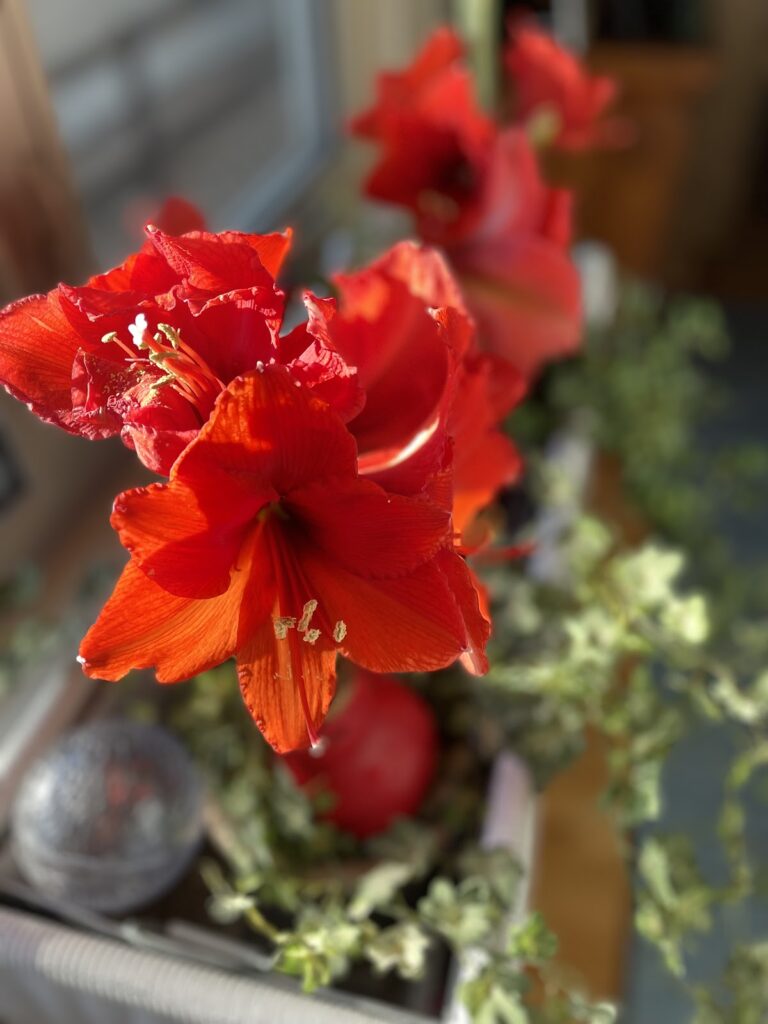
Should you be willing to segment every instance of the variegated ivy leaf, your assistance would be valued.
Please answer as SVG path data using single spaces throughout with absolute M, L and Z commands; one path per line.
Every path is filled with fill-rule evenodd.
M 365 955 L 378 973 L 385 973 L 394 970 L 404 979 L 419 979 L 423 974 L 427 952 L 431 939 L 417 923 L 407 921 L 398 923 L 382 930 L 366 943 Z
M 286 935 L 279 953 L 278 968 L 286 973 L 301 977 L 303 989 L 309 992 L 319 987 L 329 985 L 332 981 L 346 973 L 351 958 L 359 954 L 363 928 L 348 921 L 340 910 L 335 915 L 310 906 L 299 922 L 294 932 Z
M 391 861 L 378 864 L 360 879 L 352 899 L 348 907 L 348 913 L 351 920 L 358 921 L 368 917 L 374 910 L 382 907 L 391 902 L 400 889 L 418 873 L 412 864 Z
M 418 911 L 422 919 L 457 947 L 470 946 L 487 938 L 499 921 L 498 910 L 490 896 L 488 887 L 475 879 L 467 879 L 458 885 L 445 878 L 440 877 L 433 880 L 426 895 L 418 902 Z

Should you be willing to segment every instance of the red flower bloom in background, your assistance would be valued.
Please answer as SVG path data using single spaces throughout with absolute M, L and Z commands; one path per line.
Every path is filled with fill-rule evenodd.
M 490 629 L 479 610 L 477 596 L 464 560 L 453 551 L 449 512 L 426 498 L 393 494 L 358 475 L 355 440 L 331 407 L 290 376 L 285 368 L 272 366 L 236 379 L 218 399 L 209 420 L 173 467 L 169 482 L 125 493 L 116 500 L 112 522 L 132 556 L 108 603 L 80 646 L 85 673 L 98 678 L 119 679 L 133 668 L 155 666 L 159 681 L 183 680 L 236 654 L 243 700 L 268 741 L 280 752 L 305 745 L 314 738 L 333 696 L 336 652 L 375 672 L 398 672 L 440 669 L 479 644 L 479 659 Z
M 193 203 L 181 196 L 169 195 L 159 202 L 156 197 L 139 197 L 127 204 L 123 211 L 123 221 L 126 230 L 131 239 L 144 240 L 146 224 L 150 224 L 166 234 L 177 236 L 191 232 L 208 231 L 208 224 L 202 211 Z
M 155 227 L 167 234 L 174 235 L 180 235 L 195 231 L 205 231 L 209 228 L 205 217 L 197 206 L 180 196 L 171 195 L 166 198 L 154 217 L 147 218 Z
M 387 118 L 391 116 L 395 118 L 413 102 L 414 95 L 429 87 L 446 70 L 457 67 L 457 61 L 464 55 L 464 46 L 458 35 L 450 27 L 442 26 L 434 31 L 410 66 L 402 71 L 395 72 L 385 71 L 378 73 L 376 80 L 377 102 L 373 107 L 353 119 L 351 127 L 355 134 L 376 139 L 386 130 Z M 472 105 L 471 85 L 463 101 Z
M 582 323 L 580 278 L 568 252 L 572 231 L 571 193 L 550 187 L 543 181 L 529 139 L 520 129 L 508 128 L 499 134 L 485 184 L 485 208 L 472 236 L 446 249 L 459 278 L 469 307 L 475 317 L 484 347 L 508 361 L 527 378 L 535 377 L 547 362 L 573 353 L 580 346 Z
M 525 133 L 515 128 L 501 130 L 477 107 L 469 71 L 458 62 L 460 49 L 455 37 L 440 29 L 406 71 L 379 77 L 376 103 L 351 123 L 352 132 L 380 143 L 380 157 L 366 181 L 365 190 L 372 197 L 412 209 L 418 233 L 425 241 L 442 246 L 460 277 L 471 312 L 478 318 L 482 346 L 506 359 L 528 377 L 536 373 L 544 362 L 574 350 L 580 341 L 581 319 L 578 277 L 566 251 L 570 240 L 570 203 L 568 194 L 544 185 Z
M 622 143 L 626 138 L 626 127 L 619 119 L 605 120 L 604 115 L 618 93 L 616 83 L 611 77 L 591 75 L 574 55 L 559 45 L 550 35 L 525 22 L 513 21 L 510 28 L 510 36 L 505 55 L 505 67 L 515 89 L 515 113 L 523 123 L 539 117 L 552 117 L 552 144 L 564 149 L 578 150 L 601 144 Z
M 456 35 L 444 28 L 438 29 L 406 70 L 381 74 L 377 80 L 377 96 L 374 105 L 350 122 L 352 133 L 379 143 L 381 154 L 366 182 L 366 192 L 372 197 L 412 209 L 419 234 L 426 242 L 448 245 L 472 233 L 476 220 L 483 215 L 483 186 L 496 133 L 494 122 L 477 106 L 471 73 L 459 60 L 463 49 Z
M 283 361 L 276 338 L 282 321 L 284 296 L 274 282 L 290 244 L 290 233 L 266 235 L 190 233 L 177 239 L 150 227 L 148 244 L 118 267 L 76 288 L 62 285 L 47 294 L 21 300 L 0 312 L 0 378 L 9 392 L 27 403 L 42 419 L 92 439 L 119 434 L 149 468 L 164 474 L 209 416 L 217 395 L 231 380 L 262 362 Z M 295 373 L 321 390 L 332 379 L 333 399 L 347 416 L 358 409 L 362 399 L 351 374 L 332 353 L 320 353 L 315 345 L 312 352 L 294 354 Z

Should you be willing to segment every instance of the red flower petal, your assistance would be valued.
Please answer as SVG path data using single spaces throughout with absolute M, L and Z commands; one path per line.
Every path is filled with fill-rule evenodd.
M 412 442 L 404 448 L 368 453 L 359 458 L 360 473 L 391 493 L 413 496 L 428 496 L 438 507 L 450 510 L 452 501 L 453 485 L 452 464 L 453 444 L 447 433 L 447 411 L 449 404 L 447 399 L 430 426 L 414 438 Z
M 402 72 L 385 72 L 378 75 L 377 82 L 377 99 L 375 104 L 350 122 L 350 129 L 354 134 L 375 138 L 386 128 L 390 117 L 397 114 L 412 101 L 413 94 L 421 89 L 462 56 L 464 49 L 462 41 L 453 30 L 441 25 L 429 38 L 410 66 Z
M 309 587 L 316 593 L 328 621 L 344 623 L 345 634 L 340 646 L 341 652 L 358 664 L 377 672 L 433 671 L 451 664 L 470 644 L 465 624 L 454 595 L 436 559 L 429 561 L 407 576 L 389 580 L 368 580 L 352 574 L 310 548 L 302 552 L 302 568 Z
M 317 297 L 308 291 L 303 297 L 308 316 L 308 323 L 299 325 L 279 341 L 279 361 L 289 366 L 292 375 L 312 390 L 314 394 L 329 403 L 345 422 L 356 416 L 365 404 L 366 396 L 358 381 L 357 367 L 348 365 L 340 354 L 336 351 L 329 327 L 336 313 L 335 299 Z
M 269 241 L 262 244 L 262 236 L 241 234 L 234 232 L 215 234 L 204 232 L 175 237 L 156 229 L 148 229 L 149 237 L 156 250 L 185 282 L 185 288 L 218 294 L 255 287 L 272 288 L 274 275 L 263 265 L 262 254 L 272 266 L 279 266 L 290 244 L 290 236 L 268 236 Z
M 232 382 L 219 398 L 212 414 L 195 443 L 182 456 L 176 467 L 177 478 L 190 481 L 199 475 L 226 473 L 243 474 L 256 492 L 272 489 L 283 494 L 314 481 L 337 475 L 347 476 L 355 474 L 356 446 L 353 438 L 340 419 L 328 405 L 303 388 L 281 367 L 266 367 L 263 372 L 256 371 Z
M 487 599 L 482 585 L 463 559 L 453 552 L 443 551 L 436 560 L 447 581 L 461 610 L 468 640 L 466 650 L 461 658 L 462 665 L 474 675 L 482 675 L 488 671 L 489 665 L 485 650 L 491 631 L 490 615 L 487 610 Z
M 371 481 L 358 480 L 320 482 L 292 492 L 286 497 L 285 508 L 289 516 L 295 514 L 301 519 L 303 538 L 346 570 L 371 579 L 386 579 L 406 574 L 432 557 L 448 540 L 450 516 L 431 503 L 386 492 Z
M 110 680 L 120 679 L 132 669 L 154 667 L 159 682 L 176 682 L 187 678 L 229 659 L 238 648 L 252 621 L 274 605 L 274 589 L 269 580 L 259 579 L 254 587 L 248 565 L 233 573 L 231 584 L 227 591 L 218 597 L 202 600 L 192 600 L 171 595 L 148 578 L 134 562 L 129 562 L 99 617 L 81 643 L 80 654 L 87 676 Z M 241 617 L 247 613 L 248 621 L 241 624 Z
M 142 464 L 155 473 L 162 476 L 168 476 L 174 463 L 185 449 L 197 435 L 199 427 L 187 430 L 149 426 L 143 424 L 138 420 L 133 420 L 125 425 L 122 432 L 122 439 L 125 445 L 134 450 Z
M 125 405 L 123 394 L 135 384 L 135 376 L 129 367 L 82 350 L 76 354 L 72 367 L 71 399 L 74 414 L 78 419 L 78 432 L 92 440 L 113 436 L 122 430 L 122 409 Z
M 167 234 L 178 235 L 194 231 L 204 231 L 207 225 L 203 214 L 197 206 L 180 196 L 169 196 L 165 200 L 155 216 L 151 218 L 151 222 L 158 228 Z
M 291 247 L 293 233 L 291 228 L 286 228 L 284 231 L 261 235 L 255 234 L 245 234 L 238 232 L 222 232 L 221 235 L 227 240 L 237 241 L 250 246 L 257 254 L 263 266 L 273 278 L 277 278 Z
M 453 520 L 456 531 L 463 535 L 479 511 L 491 502 L 501 488 L 516 481 L 522 469 L 522 460 L 515 447 L 499 427 L 498 423 L 525 393 L 524 377 L 506 362 L 488 355 L 483 355 L 465 362 L 457 387 L 449 425 L 455 438 Z
M 150 242 L 146 242 L 139 252 L 131 255 L 120 265 L 104 273 L 90 278 L 86 283 L 87 287 L 99 290 L 117 292 L 132 291 L 140 293 L 145 296 L 164 293 L 180 282 L 180 277 L 160 254 L 155 251 Z
M 423 299 L 413 292 L 408 284 L 388 274 L 385 266 L 374 265 L 357 273 L 336 278 L 342 300 L 341 312 L 327 323 L 330 337 L 346 362 L 357 367 L 358 379 L 366 394 L 366 405 L 350 424 L 362 452 L 402 448 L 420 431 L 432 423 L 445 393 L 450 387 L 460 351 L 468 344 L 469 326 L 464 320 L 465 333 L 456 323 L 433 315 Z
M 360 315 L 364 315 L 369 302 L 370 278 L 377 274 L 397 280 L 406 285 L 411 293 L 419 298 L 429 307 L 448 307 L 465 312 L 465 305 L 460 288 L 445 259 L 436 249 L 407 240 L 396 244 L 360 272 L 349 274 L 335 274 L 333 280 L 343 297 L 344 311 L 348 315 L 354 310 Z M 376 307 L 376 293 L 374 289 L 372 314 Z
M 210 598 L 221 594 L 229 587 L 232 568 L 240 559 L 259 557 L 259 566 L 265 560 L 265 551 L 253 553 L 253 544 L 248 546 L 249 554 L 242 551 L 247 529 L 261 508 L 278 496 L 273 490 L 260 494 L 240 486 L 231 478 L 221 473 L 214 486 L 196 492 L 180 479 L 170 484 L 155 484 L 125 492 L 115 499 L 111 521 L 122 542 L 142 571 L 164 589 L 176 596 L 192 598 Z
M 218 378 L 225 384 L 242 374 L 254 369 L 258 362 L 268 363 L 275 355 L 274 336 L 281 322 L 283 313 L 283 296 L 272 286 L 230 292 L 207 299 L 202 304 L 191 301 L 175 301 L 164 316 L 159 317 L 178 329 L 182 337 L 204 360 Z
M 72 367 L 75 356 L 81 346 L 80 339 L 72 328 L 60 305 L 58 293 L 55 289 L 47 295 L 37 295 L 17 301 L 0 312 L 0 379 L 9 393 L 27 404 L 40 418 L 75 433 L 81 432 L 79 418 L 72 410 Z
M 526 133 L 518 128 L 508 128 L 498 135 L 489 150 L 488 161 L 482 185 L 482 200 L 478 205 L 478 215 L 466 240 L 468 244 L 479 245 L 481 241 L 496 241 L 524 236 L 540 237 L 550 239 L 563 247 L 569 244 L 572 230 L 572 196 L 567 190 L 551 188 L 542 176 L 537 156 Z M 455 237 L 450 240 L 452 257 L 461 239 Z
M 516 19 L 511 24 L 511 35 L 505 58 L 506 68 L 515 86 L 517 114 L 524 121 L 542 111 L 554 112 L 559 122 L 554 144 L 566 149 L 581 149 L 603 142 L 601 118 L 616 96 L 616 82 L 606 77 L 592 76 L 574 55 L 559 45 L 551 36 L 531 25 Z
M 488 241 L 463 250 L 458 268 L 469 306 L 478 321 L 480 337 L 487 348 L 510 362 L 529 379 L 537 374 L 546 362 L 576 351 L 580 345 L 582 324 L 579 275 L 567 254 L 559 246 L 542 239 L 522 236 L 496 242 Z
M 335 670 L 336 654 L 333 650 L 322 649 L 294 638 L 300 649 L 301 680 L 294 679 L 294 665 L 290 655 L 289 640 L 276 640 L 273 624 L 269 622 L 259 628 L 238 654 L 237 664 L 240 687 L 244 702 L 260 731 L 278 753 L 309 746 L 308 724 L 313 733 L 319 731 L 334 695 L 336 674 Z
M 455 463 L 455 488 L 453 512 L 454 527 L 461 536 L 479 512 L 491 503 L 502 488 L 518 480 L 522 470 L 522 459 L 511 440 L 498 430 L 487 434 L 482 442 Z

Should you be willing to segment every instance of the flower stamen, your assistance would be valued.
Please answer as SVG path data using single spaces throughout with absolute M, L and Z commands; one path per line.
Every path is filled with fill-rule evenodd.
M 315 599 L 311 599 L 304 604 L 302 615 L 297 627 L 298 631 L 304 633 L 308 631 L 312 617 L 318 606 L 318 601 Z
M 274 619 L 273 624 L 274 632 L 276 639 L 282 640 L 287 638 L 289 630 L 296 627 L 296 618 L 288 616 L 281 616 Z
M 148 363 L 164 371 L 164 375 L 153 382 L 149 389 L 151 396 L 156 396 L 164 387 L 168 386 L 197 409 L 202 420 L 206 418 L 218 393 L 224 389 L 225 385 L 199 353 L 183 341 L 179 329 L 167 323 L 159 323 L 154 334 L 150 334 L 146 314 L 138 313 L 133 323 L 128 326 L 133 348 L 121 340 L 115 330 L 106 334 L 101 339 L 103 343 L 117 345 L 128 357 L 128 361 L 135 366 Z

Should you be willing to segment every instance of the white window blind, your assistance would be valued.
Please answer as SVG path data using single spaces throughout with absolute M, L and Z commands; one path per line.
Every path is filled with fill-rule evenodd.
M 333 133 L 331 65 L 326 0 L 116 0 L 27 0 L 43 57 L 62 139 L 68 150 L 99 263 L 106 265 L 120 259 L 135 242 L 140 224 L 166 194 L 180 194 L 202 206 L 213 227 L 263 228 L 275 224 L 284 206 L 295 199 L 319 168 Z

